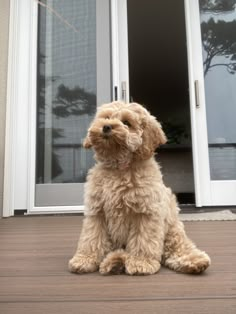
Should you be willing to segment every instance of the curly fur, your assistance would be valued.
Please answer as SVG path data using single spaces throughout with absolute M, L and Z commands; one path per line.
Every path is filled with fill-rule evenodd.
M 102 275 L 125 272 L 131 275 L 145 275 L 157 273 L 162 264 L 176 271 L 188 273 L 199 273 L 205 270 L 210 264 L 210 257 L 204 252 L 199 250 L 187 236 L 182 223 L 178 217 L 179 208 L 175 196 L 170 189 L 164 185 L 160 168 L 153 156 L 156 148 L 166 142 L 166 137 L 158 121 L 145 109 L 137 103 L 126 104 L 118 102 L 103 105 L 99 108 L 95 118 L 90 127 L 84 143 L 85 148 L 93 147 L 97 164 L 89 171 L 85 188 L 85 203 L 86 211 L 82 230 L 75 255 L 69 262 L 69 268 L 71 272 L 80 273 L 93 272 L 99 270 Z M 104 130 L 105 125 L 108 130 Z

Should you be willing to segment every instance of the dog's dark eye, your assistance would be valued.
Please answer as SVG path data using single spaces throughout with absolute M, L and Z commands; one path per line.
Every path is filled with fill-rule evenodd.
M 123 121 L 122 121 L 124 125 L 125 125 L 129 127 L 132 125 L 128 122 L 130 121 L 125 120 Z

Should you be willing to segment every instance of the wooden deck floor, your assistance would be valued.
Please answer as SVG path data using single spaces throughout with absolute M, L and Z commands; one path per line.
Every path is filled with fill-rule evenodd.
M 97 273 L 85 275 L 70 274 L 67 270 L 67 262 L 74 252 L 81 227 L 82 217 L 76 216 L 56 216 L 52 217 L 24 217 L 4 219 L 0 220 L 0 314 L 17 313 L 62 313 L 66 314 L 81 313 L 146 313 L 191 314 L 198 313 L 232 314 L 236 312 L 236 222 L 189 222 L 184 224 L 189 235 L 200 247 L 208 252 L 212 259 L 212 265 L 205 274 L 196 276 L 179 274 L 164 268 L 158 274 L 150 276 L 133 277 L 125 275 L 103 277 Z

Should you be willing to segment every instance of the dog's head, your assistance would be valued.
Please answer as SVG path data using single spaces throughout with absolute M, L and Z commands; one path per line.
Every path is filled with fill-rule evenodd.
M 144 160 L 149 158 L 153 155 L 156 148 L 160 145 L 166 143 L 166 137 L 159 122 L 143 107 L 136 103 L 127 104 L 118 102 L 115 102 L 103 105 L 99 107 L 96 115 L 88 131 L 87 136 L 84 141 L 84 147 L 87 148 L 93 147 L 96 153 L 97 158 L 103 160 L 107 158 L 114 158 L 116 160 L 125 156 L 130 156 Z

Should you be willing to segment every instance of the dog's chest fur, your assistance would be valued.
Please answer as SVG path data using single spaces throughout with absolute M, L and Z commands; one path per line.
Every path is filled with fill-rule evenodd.
M 150 214 L 147 207 L 150 203 L 152 199 L 156 203 L 157 194 L 153 190 L 153 181 L 157 174 L 153 173 L 147 176 L 145 170 L 140 168 L 140 171 L 111 171 L 107 169 L 98 169 L 95 165 L 95 169 L 91 171 L 88 177 L 88 182 L 86 188 L 86 206 L 88 210 L 94 213 L 103 213 L 106 221 L 107 230 L 115 247 L 120 247 L 125 246 L 128 238 L 131 225 L 135 215 L 139 215 L 145 213 Z
M 129 233 L 132 217 L 137 209 L 138 205 L 137 192 L 137 188 L 135 185 L 135 181 L 129 173 L 123 173 L 123 175 L 117 172 L 113 173 L 106 172 L 96 188 L 99 205 L 98 206 L 102 211 L 105 217 L 106 224 L 108 233 L 115 248 L 120 248 L 126 245 Z

